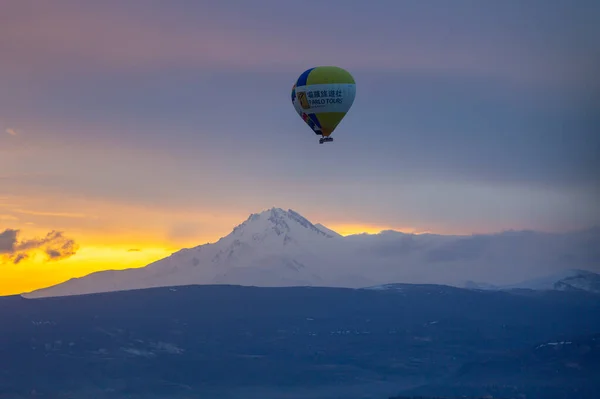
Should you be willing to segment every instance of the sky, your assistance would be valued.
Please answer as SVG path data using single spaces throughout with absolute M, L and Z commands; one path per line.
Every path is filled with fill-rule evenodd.
M 486 2 L 473 1 L 361 0 L 296 1 L 268 0 L 173 1 L 107 0 L 52 1 L 2 0 L 0 8 L 0 296 L 28 291 L 100 270 L 142 266 L 180 249 L 218 240 L 253 213 L 275 206 L 294 210 L 341 233 L 377 232 L 384 229 L 447 234 L 491 233 L 510 229 L 565 231 L 600 225 L 600 78 L 600 3 L 592 0 L 569 1 L 545 0 Z M 295 112 L 290 101 L 291 86 L 303 71 L 316 65 L 337 65 L 351 72 L 357 83 L 356 101 L 333 135 L 335 142 L 322 145 Z

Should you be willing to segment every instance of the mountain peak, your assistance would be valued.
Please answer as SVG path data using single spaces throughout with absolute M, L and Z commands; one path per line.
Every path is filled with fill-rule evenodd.
M 281 208 L 273 207 L 250 215 L 245 221 L 234 228 L 233 230 L 225 239 L 233 238 L 237 240 L 244 239 L 248 239 L 254 241 L 262 241 L 266 238 L 272 236 L 284 238 L 284 244 L 296 238 L 300 235 L 308 235 L 319 236 L 322 238 L 331 238 L 334 236 L 328 232 L 321 230 L 308 220 L 297 212 L 291 209 L 285 210 Z

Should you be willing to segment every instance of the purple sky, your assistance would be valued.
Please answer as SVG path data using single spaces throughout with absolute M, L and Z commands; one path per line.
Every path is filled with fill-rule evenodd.
M 600 224 L 600 176 L 600 4 L 596 1 L 409 1 L 387 0 L 150 1 L 102 0 L 55 1 L 3 0 L 0 9 L 0 195 L 79 197 L 119 203 L 245 215 L 273 206 L 295 209 L 311 220 L 334 224 L 359 223 L 458 233 L 522 229 L 564 230 Z M 335 143 L 322 145 L 294 111 L 289 96 L 292 84 L 303 70 L 316 65 L 338 65 L 352 72 L 357 82 L 357 98 L 351 110 L 333 135 Z

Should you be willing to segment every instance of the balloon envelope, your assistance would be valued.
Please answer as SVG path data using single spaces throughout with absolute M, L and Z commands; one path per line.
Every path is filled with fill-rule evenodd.
M 293 105 L 297 113 L 309 126 L 315 133 L 326 137 L 330 136 L 349 110 L 354 102 L 356 90 L 355 80 L 349 72 L 336 66 L 320 66 L 306 70 L 300 75 L 293 87 L 291 96 Z

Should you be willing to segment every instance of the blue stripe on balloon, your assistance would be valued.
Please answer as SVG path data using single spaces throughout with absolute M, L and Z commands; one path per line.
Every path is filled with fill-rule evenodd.
M 312 121 L 316 124 L 317 127 L 321 128 L 321 125 L 316 115 L 314 113 L 312 114 L 308 114 L 308 115 Z
M 310 68 L 301 74 L 297 81 L 296 86 L 296 87 L 305 86 L 307 82 L 308 77 L 310 73 L 314 68 Z

